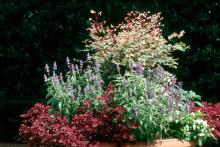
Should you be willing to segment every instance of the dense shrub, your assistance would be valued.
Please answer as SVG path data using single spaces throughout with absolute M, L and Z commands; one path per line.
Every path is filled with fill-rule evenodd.
M 20 139 L 28 142 L 30 146 L 38 145 L 38 144 L 42 146 L 53 146 L 51 145 L 58 146 L 85 146 L 88 144 L 89 140 L 89 136 L 94 129 L 91 124 L 94 124 L 90 118 L 89 120 L 89 114 L 85 113 L 84 115 L 78 115 L 73 118 L 74 122 L 74 124 L 68 124 L 68 122 L 66 118 L 60 116 L 59 111 L 58 111 L 53 115 L 52 115 L 48 112 L 51 107 L 49 106 L 44 105 L 40 103 L 36 103 L 35 106 L 28 110 L 28 112 L 20 116 L 24 118 L 25 118 L 19 130 L 21 138 Z
M 179 38 L 183 36 L 184 32 L 183 30 L 180 34 L 175 33 L 169 36 L 168 39 L 164 38 L 161 33 L 162 31 L 161 17 L 159 13 L 153 15 L 149 12 L 145 12 L 141 13 L 136 11 L 128 12 L 123 22 L 115 26 L 105 26 L 104 22 L 99 22 L 99 18 L 102 12 L 97 12 L 93 10 L 91 12 L 92 16 L 91 21 L 90 34 L 91 40 L 87 42 L 88 49 L 95 51 L 94 58 L 101 63 L 112 63 L 129 67 L 129 63 L 134 66 L 137 63 L 143 63 L 143 65 L 147 67 L 152 68 L 156 66 L 161 65 L 172 67 L 176 67 L 177 63 L 176 60 L 172 57 L 171 53 L 177 50 L 185 51 L 185 47 L 184 43 L 172 43 L 173 38 Z

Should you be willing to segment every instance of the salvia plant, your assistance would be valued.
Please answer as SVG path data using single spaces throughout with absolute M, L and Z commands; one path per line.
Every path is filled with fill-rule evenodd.
M 102 63 L 106 62 L 106 61 L 121 65 L 129 67 L 129 63 L 135 64 L 136 63 L 142 62 L 144 66 L 150 67 L 154 67 L 158 65 L 165 65 L 171 67 L 176 67 L 177 63 L 175 59 L 171 55 L 173 51 L 179 50 L 184 51 L 188 47 L 183 43 L 173 43 L 172 38 L 180 38 L 185 33 L 182 30 L 179 34 L 175 33 L 171 34 L 166 40 L 162 35 L 162 26 L 161 22 L 162 18 L 159 13 L 150 16 L 150 12 L 145 12 L 141 13 L 135 11 L 129 12 L 125 18 L 124 22 L 116 26 L 106 26 L 106 22 L 100 22 L 99 17 L 101 16 L 101 12 L 91 11 L 92 16 L 91 21 L 91 27 L 89 28 L 91 40 L 86 40 L 87 46 L 90 50 L 95 51 L 94 58 Z
M 68 72 L 64 75 L 61 73 L 57 73 L 57 65 L 55 61 L 51 70 L 47 64 L 45 66 L 46 74 L 44 75 L 45 81 L 47 88 L 47 92 L 48 104 L 52 105 L 55 109 L 59 109 L 63 115 L 68 116 L 69 116 L 73 115 L 78 107 L 82 104 L 82 100 L 90 100 L 102 95 L 103 93 L 103 82 L 101 77 L 100 66 L 100 65 L 97 61 L 93 67 L 89 63 L 90 57 L 88 54 L 88 60 L 84 61 L 85 63 L 82 61 L 80 61 L 80 64 L 72 64 L 69 58 L 67 56 L 66 61 L 66 63 L 68 68 Z
M 158 67 L 153 69 L 147 68 L 143 68 L 142 64 L 138 63 L 136 68 L 131 69 L 130 71 L 125 73 L 125 75 L 121 75 L 119 74 L 117 78 L 114 82 L 118 89 L 115 94 L 115 98 L 117 102 L 128 110 L 126 114 L 127 120 L 135 120 L 140 125 L 134 132 L 138 140 L 150 142 L 155 139 L 165 138 L 170 136 L 170 124 L 181 117 L 188 114 L 191 110 L 190 105 L 190 101 L 196 99 L 191 95 L 187 95 L 184 93 L 190 93 L 182 89 L 182 82 L 177 82 L 175 76 L 165 71 L 162 67 Z

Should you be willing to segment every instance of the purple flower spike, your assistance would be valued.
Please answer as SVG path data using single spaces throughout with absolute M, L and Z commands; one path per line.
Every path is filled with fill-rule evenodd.
M 181 81 L 178 82 L 178 87 L 181 89 L 183 85 L 183 82 Z
M 91 57 L 89 53 L 87 55 L 87 61 L 90 61 L 91 59 Z
M 139 110 L 140 106 L 140 102 L 138 101 L 137 105 L 135 107 L 135 114 L 138 116 L 140 113 L 140 108 Z
M 83 61 L 80 60 L 80 73 L 82 73 L 83 67 Z
M 180 95 L 177 95 L 176 98 L 176 108 L 178 108 L 180 103 Z
M 53 74 L 53 79 L 52 77 L 53 81 L 55 80 L 59 80 L 58 77 L 54 71 Z
M 75 68 L 74 64 L 71 64 L 71 69 L 72 73 L 75 73 Z
M 97 78 L 96 83 L 99 91 L 100 90 L 102 89 L 102 85 L 100 80 L 98 79 Z
M 77 73 L 79 73 L 79 68 L 77 64 L 76 63 L 75 68 Z
M 56 87 L 60 87 L 60 82 L 58 76 L 55 74 L 53 77 L 53 81 Z
M 153 100 L 155 100 L 156 96 L 155 91 L 153 88 L 152 93 L 151 95 Z
M 66 62 L 68 66 L 70 65 L 70 61 L 69 57 L 66 57 Z
M 99 73 L 100 69 L 100 63 L 98 62 L 95 63 L 96 67 L 96 72 Z
M 149 100 L 147 90 L 144 91 L 144 97 L 146 98 L 146 102 L 147 104 Z
M 146 89 L 148 89 L 150 85 L 150 80 L 148 76 L 146 79 Z
M 141 76 L 143 74 L 142 63 L 138 63 L 136 69 L 138 76 Z
M 47 76 L 44 74 L 44 81 L 47 82 L 48 80 Z
M 67 82 L 66 89 L 67 93 L 71 94 L 73 92 L 73 88 L 70 80 L 68 77 Z
M 173 104 L 173 96 L 172 95 L 168 97 L 168 103 L 170 110 L 172 108 Z
M 53 64 L 53 70 L 56 71 L 57 69 L 57 65 L 55 61 Z
M 59 78 L 58 77 L 54 72 L 53 77 L 54 82 L 55 81 L 59 81 Z
M 63 76 L 61 72 L 60 75 L 60 80 L 63 84 L 64 80 L 63 82 Z
M 170 89 L 170 88 L 169 84 L 164 83 L 166 84 L 164 84 L 165 91 L 169 91 Z
M 174 78 L 172 78 L 171 81 L 171 86 L 174 87 L 176 83 L 176 79 Z
M 46 73 L 47 72 L 49 75 L 49 67 L 47 63 L 45 66 Z
M 160 68 L 158 67 L 154 69 L 153 72 L 153 76 L 155 80 L 159 80 L 161 75 L 160 76 L 161 72 L 160 74 Z

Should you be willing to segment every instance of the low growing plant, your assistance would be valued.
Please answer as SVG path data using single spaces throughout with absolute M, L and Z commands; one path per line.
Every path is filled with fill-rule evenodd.
M 28 110 L 26 114 L 21 115 L 22 118 L 24 118 L 21 125 L 19 129 L 19 133 L 21 137 L 20 139 L 23 141 L 28 142 L 30 147 L 38 145 L 43 146 L 86 146 L 88 145 L 90 140 L 91 128 L 94 130 L 94 127 L 91 126 L 92 120 L 87 118 L 85 113 L 85 115 L 76 116 L 73 118 L 74 122 L 75 123 L 69 124 L 68 125 L 68 121 L 66 117 L 61 117 L 60 113 L 57 110 L 55 114 L 52 114 L 48 112 L 51 107 L 51 106 L 46 105 L 38 103 L 36 103 L 35 106 Z M 85 128 L 81 128 L 77 126 L 77 122 L 83 123 L 84 121 L 84 126 L 90 127 L 90 130 L 85 130 Z
M 203 106 L 197 107 L 194 106 L 192 109 L 192 111 L 198 112 L 196 111 L 201 111 L 205 114 L 202 116 L 204 120 L 206 120 L 209 125 L 213 128 L 212 132 L 213 134 L 216 138 L 220 138 L 220 103 L 218 103 L 214 104 L 205 102 L 204 101 Z
M 80 112 L 80 113 L 84 114 L 86 112 L 91 112 L 91 114 L 92 118 L 97 120 L 100 123 L 96 124 L 92 124 L 96 126 L 95 139 L 96 139 L 103 142 L 117 142 L 130 141 L 135 139 L 133 135 L 131 133 L 132 128 L 129 127 L 128 124 L 134 124 L 131 120 L 129 123 L 125 123 L 124 120 L 124 114 L 127 110 L 122 106 L 121 106 L 114 101 L 114 88 L 112 84 L 109 84 L 106 91 L 104 95 L 97 97 L 98 102 L 99 100 L 99 104 L 98 106 L 94 106 L 94 102 L 93 100 L 89 101 L 84 101 L 84 106 L 83 106 L 79 108 Z
M 207 121 L 202 119 L 202 117 L 205 115 L 200 111 L 196 111 L 198 112 L 192 112 L 188 114 L 183 115 L 175 121 L 175 126 L 176 127 L 172 128 L 172 132 L 176 135 L 173 136 L 189 141 L 194 140 L 199 144 L 197 145 L 201 146 L 211 137 L 214 137 L 212 133 L 212 130 L 208 124 Z

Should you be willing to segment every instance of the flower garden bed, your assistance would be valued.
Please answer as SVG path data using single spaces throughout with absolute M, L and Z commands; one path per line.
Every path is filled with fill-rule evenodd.
M 207 140 L 218 136 L 217 126 L 215 122 L 207 121 L 204 111 L 198 110 L 192 106 L 192 104 L 201 105 L 200 100 L 200 96 L 191 91 L 187 91 L 182 88 L 182 82 L 177 82 L 176 76 L 163 69 L 163 66 L 176 67 L 176 61 L 171 55 L 172 51 L 179 50 L 184 51 L 187 47 L 182 43 L 171 42 L 175 38 L 179 38 L 183 35 L 183 31 L 179 34 L 175 33 L 165 39 L 161 34 L 160 14 L 150 15 L 149 13 L 129 12 L 124 22 L 116 26 L 104 27 L 104 23 L 98 22 L 98 17 L 102 14 L 91 10 L 92 15 L 90 31 L 91 40 L 87 41 L 87 47 L 92 50 L 95 48 L 95 53 L 91 56 L 88 54 L 87 60 L 78 62 L 80 64 L 73 64 L 69 58 L 65 59 L 69 70 L 65 75 L 59 74 L 56 62 L 54 62 L 52 69 L 46 64 L 46 73 L 44 77 L 47 90 L 47 104 L 37 103 L 22 116 L 23 120 L 19 130 L 21 140 L 28 142 L 30 146 L 38 145 L 43 146 L 78 146 L 82 147 L 93 146 L 114 146 L 118 145 L 125 146 L 167 146 L 195 146 L 190 142 L 194 142 L 200 146 Z M 174 145 L 167 145 L 168 142 L 160 139 L 177 138 L 181 140 L 168 140 L 178 143 Z M 139 145 L 138 142 L 144 142 Z

